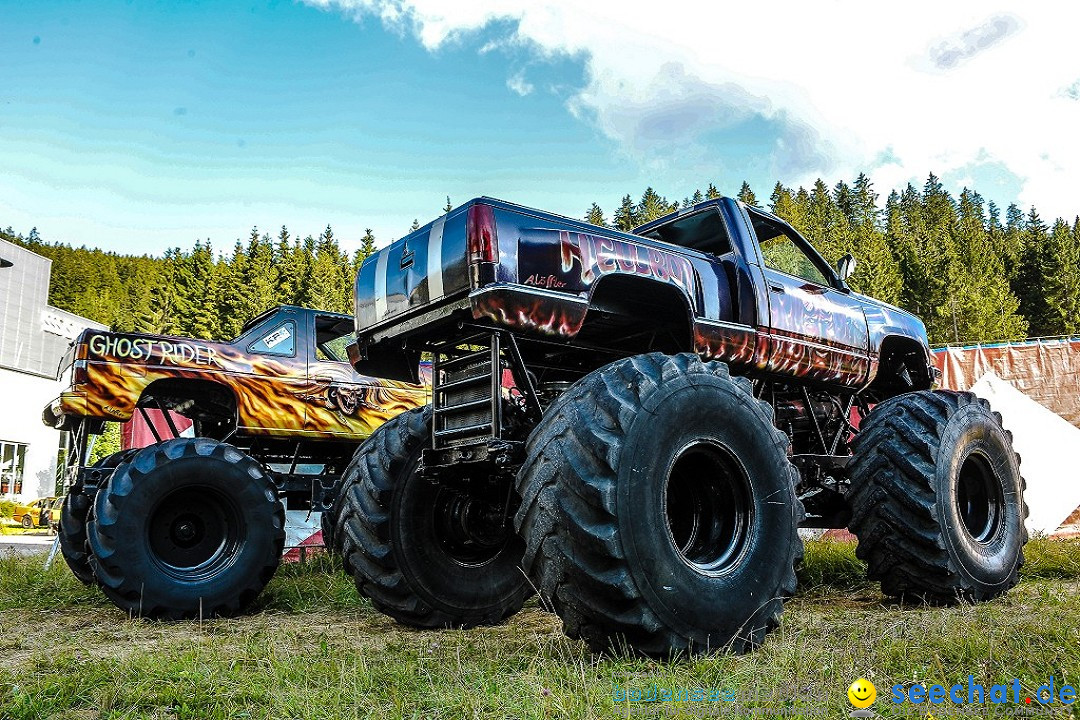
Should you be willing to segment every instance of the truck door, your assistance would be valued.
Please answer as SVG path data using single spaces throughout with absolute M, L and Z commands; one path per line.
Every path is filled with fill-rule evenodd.
M 302 430 L 304 421 L 304 408 L 296 398 L 305 381 L 305 369 L 303 363 L 303 348 L 299 345 L 301 317 L 292 308 L 283 308 L 251 326 L 233 343 L 241 352 L 237 364 L 248 366 L 230 381 L 238 400 L 240 424 L 249 432 L 263 433 L 296 432 Z
M 853 386 L 865 381 L 869 368 L 869 339 L 867 322 L 860 303 L 843 289 L 835 273 L 811 246 L 788 226 L 752 209 L 747 209 L 759 246 L 769 308 L 768 349 L 767 371 L 824 382 Z
M 343 434 L 362 435 L 371 431 L 363 417 L 371 399 L 370 379 L 357 374 L 348 362 L 345 347 L 353 337 L 354 325 L 351 317 L 326 313 L 315 313 L 310 331 L 310 350 L 307 356 L 309 382 L 311 389 L 308 399 L 305 429 L 313 433 L 333 435 Z

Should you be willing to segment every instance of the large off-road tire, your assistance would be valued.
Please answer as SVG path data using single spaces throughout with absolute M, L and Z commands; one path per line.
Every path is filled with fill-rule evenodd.
M 371 599 L 376 608 L 407 625 L 424 628 L 466 627 L 496 623 L 519 610 L 532 589 L 520 568 L 523 545 L 505 517 L 509 488 L 472 493 L 452 483 L 437 484 L 418 473 L 423 448 L 430 444 L 432 411 L 429 405 L 403 413 L 380 427 L 358 450 L 352 473 L 347 471 L 342 490 L 341 514 L 334 534 L 342 552 L 345 570 L 353 577 L 360 593 Z
M 61 553 L 65 561 L 77 579 L 88 585 L 94 582 L 93 570 L 90 563 L 86 526 L 92 499 L 85 493 L 81 477 L 74 483 L 65 496 L 61 509 L 60 521 L 57 530 Z M 121 464 L 132 457 L 139 450 L 124 450 L 101 458 L 91 466 L 91 471 L 98 486 Z
M 104 593 L 120 608 L 138 616 L 174 619 L 233 615 L 248 607 L 269 581 L 280 562 L 285 536 L 284 509 L 270 476 L 258 462 L 231 445 L 207 438 L 178 438 L 146 447 L 117 469 L 96 495 L 87 526 L 94 574 Z
M 849 528 L 858 538 L 857 556 L 867 562 L 869 577 L 880 581 L 884 594 L 939 603 L 986 600 L 998 596 L 1016 584 L 1027 536 L 1024 524 L 1028 509 L 1022 497 L 1025 487 L 1010 433 L 1002 427 L 1000 414 L 991 411 L 987 401 L 965 392 L 923 391 L 901 395 L 879 404 L 864 421 L 853 443 L 853 457 L 850 467 L 852 520 Z
M 728 648 L 741 653 L 761 643 L 766 633 L 778 624 L 784 599 L 796 590 L 795 568 L 804 551 L 796 530 L 805 515 L 795 492 L 798 473 L 787 457 L 789 439 L 773 425 L 771 407 L 753 398 L 749 381 L 731 377 L 724 363 L 703 363 L 696 355 L 649 354 L 617 361 L 581 379 L 551 406 L 527 442 L 527 458 L 516 481 L 522 501 L 514 521 L 527 546 L 523 566 L 562 620 L 567 635 L 586 640 L 594 651 L 625 648 L 650 656 L 703 653 Z

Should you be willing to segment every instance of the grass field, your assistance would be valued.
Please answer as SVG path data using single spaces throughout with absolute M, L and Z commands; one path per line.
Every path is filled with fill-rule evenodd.
M 720 655 L 683 663 L 590 655 L 583 644 L 564 638 L 556 616 L 542 611 L 535 600 L 503 626 L 463 631 L 419 632 L 399 626 L 359 598 L 333 558 L 322 556 L 304 565 L 284 566 L 262 597 L 255 612 L 243 618 L 195 623 L 165 623 L 129 619 L 72 577 L 62 563 L 43 573 L 40 558 L 0 557 L 0 718 L 161 719 L 501 718 L 742 717 L 842 717 L 852 710 L 845 688 L 860 675 L 877 685 L 879 699 L 872 709 L 886 717 L 927 717 L 926 705 L 892 705 L 888 691 L 893 684 L 967 682 L 968 675 L 987 687 L 1019 678 L 1026 697 L 1052 676 L 1056 685 L 1080 685 L 1080 541 L 1034 540 L 1028 547 L 1022 583 L 1001 599 L 980 605 L 943 608 L 890 604 L 864 576 L 851 544 L 824 540 L 809 543 L 798 595 L 788 603 L 781 626 L 757 652 L 743 656 Z M 735 701 L 614 703 L 612 690 L 653 686 L 675 690 L 719 689 Z M 1074 717 L 1072 707 L 1014 705 L 967 706 L 967 717 L 1037 713 L 1038 717 Z M 932 717 L 948 717 L 949 705 L 932 706 Z

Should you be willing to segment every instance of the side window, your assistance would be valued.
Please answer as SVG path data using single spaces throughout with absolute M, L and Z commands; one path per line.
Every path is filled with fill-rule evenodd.
M 354 338 L 354 326 L 351 318 L 347 318 L 316 315 L 315 326 L 315 354 L 317 359 L 323 361 L 348 362 L 346 347 Z
M 767 267 L 823 286 L 829 286 L 829 281 L 821 270 L 792 238 L 788 234 L 786 229 L 757 216 L 753 216 L 754 229 L 757 235 L 764 262 Z
M 732 252 L 732 246 L 723 219 L 714 208 L 703 212 L 699 212 L 666 224 L 652 231 L 648 236 L 669 243 L 710 253 L 719 256 Z
M 290 320 L 269 326 L 266 331 L 261 334 L 256 341 L 249 346 L 249 352 L 260 354 L 282 356 L 295 356 L 296 344 L 296 334 L 294 322 Z

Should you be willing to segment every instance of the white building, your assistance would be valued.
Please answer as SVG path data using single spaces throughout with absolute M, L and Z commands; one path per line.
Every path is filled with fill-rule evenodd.
M 49 306 L 47 302 L 51 267 L 50 260 L 4 240 L 0 240 L 0 404 L 0 498 L 25 501 L 57 494 L 57 460 L 66 440 L 63 433 L 45 426 L 41 419 L 41 410 L 64 389 L 56 378 L 58 367 L 72 340 L 85 328 L 106 329 L 102 325 L 65 311 Z

